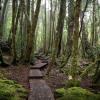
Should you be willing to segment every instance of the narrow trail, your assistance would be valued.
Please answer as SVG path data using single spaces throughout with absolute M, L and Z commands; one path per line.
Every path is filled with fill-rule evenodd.
M 30 66 L 29 79 L 30 89 L 30 93 L 28 99 L 29 100 L 54 100 L 54 97 L 52 92 L 50 88 L 47 84 L 45 80 L 43 79 L 44 75 L 42 74 L 41 69 L 44 69 L 47 65 L 47 63 L 43 63 L 39 62 L 33 66 Z

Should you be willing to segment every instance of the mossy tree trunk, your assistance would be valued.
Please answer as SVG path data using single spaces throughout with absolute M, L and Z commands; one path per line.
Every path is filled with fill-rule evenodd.
M 1 22 L 2 10 L 2 0 L 0 0 L 0 21 Z M 2 32 L 1 31 L 3 30 L 1 24 L 0 22 L 0 40 L 1 38 L 2 40 Z
M 16 64 L 16 54 L 17 56 L 16 51 L 16 31 L 15 27 L 16 13 L 16 9 L 17 1 L 16 0 L 12 0 L 12 48 L 13 62 L 11 63 Z
M 51 7 L 50 12 L 50 25 L 49 34 L 48 47 L 48 52 L 51 52 L 51 46 L 52 44 L 51 45 L 52 35 L 52 27 L 53 21 L 52 23 L 53 19 L 53 13 L 52 4 L 53 6 L 52 2 L 53 4 L 52 0 L 50 2 L 50 9 Z
M 1 64 L 4 63 L 2 55 L 1 46 L 0 48 L 0 62 Z M 1 4 L 1 0 L 0 1 L 0 22 L 1 20 L 1 7 L 2 9 Z M 2 36 L 2 35 L 0 32 L 0 40 Z
M 82 46 L 82 56 L 83 58 L 87 58 L 87 57 L 92 60 L 95 59 L 93 51 L 93 46 L 92 46 L 90 42 L 89 44 L 87 33 L 86 35 L 87 32 L 85 27 L 85 23 L 83 21 L 82 30 L 82 36 L 81 40 Z
M 55 33 L 56 27 L 55 29 L 56 23 L 56 17 L 57 5 L 57 0 L 55 2 L 55 4 L 54 9 L 52 15 L 52 26 L 51 39 L 51 52 L 55 51 L 53 50 L 54 48 L 55 43 L 54 36 L 55 38 Z
M 58 20 L 56 31 L 55 38 L 55 56 L 58 57 L 60 55 L 61 47 L 62 35 L 63 33 L 64 21 L 66 13 L 66 0 L 61 0 L 60 3 L 60 8 Z
M 46 54 L 47 50 L 47 18 L 46 5 L 47 4 L 46 0 L 45 0 L 45 4 L 44 15 L 45 15 L 44 22 L 44 34 L 45 32 L 44 37 L 44 54 Z
M 2 39 L 3 33 L 4 20 L 5 16 L 6 9 L 8 1 L 9 0 L 5 0 L 2 8 L 2 5 L 0 3 L 1 7 L 0 5 L 0 10 L 2 10 L 0 13 L 0 39 Z M 0 0 L 0 2 L 1 2 L 1 1 Z
M 92 18 L 93 22 L 92 20 L 92 24 L 91 28 L 92 26 L 91 38 L 91 42 L 92 46 L 96 46 L 97 42 L 97 38 L 96 29 L 96 19 L 97 21 L 96 16 L 96 2 L 97 4 L 96 0 L 94 0 L 92 1 L 93 7 L 93 13 Z
M 20 41 L 21 48 L 20 53 L 21 51 L 20 60 L 23 61 L 24 55 L 24 48 L 23 50 L 24 46 L 24 42 L 23 39 L 24 41 L 23 36 L 23 21 L 24 23 L 23 16 L 23 12 L 21 12 L 20 19 L 20 31 L 19 29 L 20 34 L 20 38 L 21 42 Z M 22 10 L 22 9 L 21 8 L 21 10 Z
M 75 1 L 75 5 L 74 18 L 74 28 L 73 41 L 72 54 L 72 60 L 71 71 L 71 75 L 73 79 L 76 79 L 77 75 L 77 71 L 78 65 L 77 63 L 78 59 L 78 51 L 79 37 L 79 19 L 81 8 L 81 0 L 77 0 Z
M 72 38 L 73 34 L 74 22 L 74 0 L 69 0 L 68 3 L 69 3 L 68 8 L 68 31 L 67 38 L 67 42 L 66 47 L 67 45 L 66 50 L 66 61 L 67 63 L 69 58 L 70 58 L 72 50 Z
M 37 3 L 35 12 L 33 17 L 33 21 L 31 27 L 29 24 L 30 29 L 28 29 L 28 38 L 26 52 L 26 56 L 25 60 L 26 62 L 30 62 L 31 58 L 31 56 L 34 44 L 34 40 L 35 32 L 37 24 L 39 12 L 40 10 L 41 0 L 37 0 Z

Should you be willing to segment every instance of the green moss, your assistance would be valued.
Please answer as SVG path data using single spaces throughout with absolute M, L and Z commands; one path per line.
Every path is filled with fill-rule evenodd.
M 55 95 L 56 97 L 60 97 L 64 96 L 65 90 L 64 88 L 60 88 L 62 89 L 58 89 L 55 91 Z
M 66 90 L 62 90 L 64 91 L 64 95 L 63 93 L 62 97 L 61 97 L 56 100 L 100 100 L 100 94 L 95 94 L 85 89 L 78 87 L 71 87 L 73 88 L 69 88 Z
M 22 86 L 11 80 L 4 79 L 0 79 L 0 100 L 22 100 L 21 96 L 22 98 L 24 95 L 24 98 L 27 94 L 27 92 Z
M 66 87 L 68 88 L 73 87 L 80 87 L 80 80 L 76 80 L 70 79 L 72 80 L 68 80 L 66 83 Z

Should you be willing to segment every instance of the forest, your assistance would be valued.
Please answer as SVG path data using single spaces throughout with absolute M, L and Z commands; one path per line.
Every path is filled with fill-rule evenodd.
M 0 0 L 0 100 L 100 100 L 100 0 Z

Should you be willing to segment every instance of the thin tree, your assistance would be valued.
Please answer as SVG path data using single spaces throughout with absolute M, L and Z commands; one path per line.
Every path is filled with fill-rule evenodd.
M 74 0 L 68 0 L 68 31 L 67 38 L 67 42 L 66 47 L 67 45 L 66 50 L 66 62 L 67 62 L 71 55 L 72 49 L 72 40 L 74 39 L 72 39 L 74 28 Z
M 66 13 L 66 0 L 61 0 L 60 3 L 60 8 L 58 20 L 56 31 L 55 42 L 55 48 L 56 52 L 55 50 L 56 53 L 55 53 L 57 57 L 59 56 L 61 48 L 61 44 L 63 31 L 64 24 L 64 20 Z
M 17 1 L 16 0 L 12 0 L 12 48 L 13 62 L 11 63 L 16 64 L 16 55 L 17 57 L 16 50 L 16 31 L 15 26 L 16 12 L 16 5 Z

